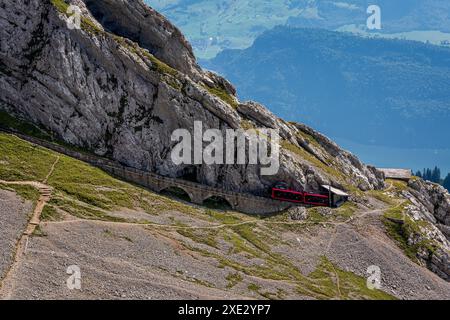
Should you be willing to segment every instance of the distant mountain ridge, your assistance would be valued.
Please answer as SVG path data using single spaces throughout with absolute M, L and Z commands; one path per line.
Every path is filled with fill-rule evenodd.
M 433 31 L 450 32 L 450 2 L 443 0 L 404 0 L 400 1 L 380 0 L 375 2 L 368 0 L 284 0 L 270 1 L 250 0 L 246 1 L 214 0 L 146 0 L 146 3 L 153 7 L 168 17 L 185 33 L 195 49 L 196 55 L 202 58 L 211 58 L 224 49 L 245 48 L 251 45 L 254 39 L 264 32 L 278 25 L 287 25 L 297 27 L 310 27 L 334 30 L 339 28 L 352 26 L 362 30 L 366 29 L 366 21 L 369 15 L 367 11 L 368 6 L 375 4 L 381 7 L 382 21 L 382 28 L 381 33 L 394 33 L 416 31 Z M 422 40 L 431 39 L 433 35 L 421 35 L 418 39 Z
M 287 24 L 292 26 L 303 27 L 316 27 L 330 29 L 334 29 L 348 24 L 365 25 L 368 16 L 367 9 L 370 5 L 376 5 L 380 7 L 382 19 L 382 32 L 390 33 L 417 30 L 439 30 L 445 32 L 450 32 L 450 2 L 439 0 L 402 0 L 398 1 L 386 0 L 379 0 L 375 2 L 370 0 L 354 0 L 336 1 L 318 0 L 316 1 L 298 1 L 299 5 L 301 3 L 315 12 L 318 12 L 316 16 L 302 14 L 288 19 Z
M 221 73 L 238 85 L 240 98 L 261 101 L 277 114 L 290 120 L 305 122 L 334 137 L 339 137 L 360 143 L 409 148 L 447 148 L 450 134 L 450 57 L 450 49 L 416 42 L 380 39 L 367 39 L 341 33 L 315 29 L 303 29 L 278 27 L 259 37 L 251 48 L 243 50 L 226 50 L 210 61 L 205 63 L 206 67 Z

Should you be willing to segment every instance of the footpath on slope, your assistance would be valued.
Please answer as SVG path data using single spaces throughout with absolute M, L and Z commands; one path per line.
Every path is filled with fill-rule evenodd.
M 14 275 L 19 265 L 22 258 L 26 253 L 29 239 L 33 234 L 39 225 L 42 212 L 45 206 L 52 197 L 53 189 L 52 187 L 46 184 L 60 158 L 59 156 L 58 156 L 50 169 L 43 182 L 33 181 L 8 181 L 0 180 L 0 183 L 7 185 L 24 185 L 31 186 L 39 190 L 40 196 L 33 211 L 32 215 L 23 233 L 17 242 L 16 248 L 13 261 L 9 269 L 6 273 L 3 279 L 0 279 L 0 298 L 6 299 L 9 298 L 14 288 Z

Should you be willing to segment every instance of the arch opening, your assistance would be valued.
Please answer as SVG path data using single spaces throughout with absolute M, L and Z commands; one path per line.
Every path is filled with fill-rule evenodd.
M 212 196 L 207 198 L 203 201 L 203 205 L 211 209 L 228 211 L 226 210 L 232 210 L 233 208 L 230 202 L 226 199 L 222 197 L 218 196 Z
M 162 189 L 160 193 L 167 196 L 171 198 L 175 198 L 175 199 L 184 201 L 188 202 L 192 202 L 193 199 L 191 198 L 190 194 L 183 189 L 178 187 L 167 187 L 167 188 Z

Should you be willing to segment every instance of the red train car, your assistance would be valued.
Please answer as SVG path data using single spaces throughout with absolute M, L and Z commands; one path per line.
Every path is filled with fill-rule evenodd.
M 276 200 L 284 201 L 315 206 L 327 206 L 325 207 L 331 206 L 329 194 L 303 192 L 300 192 L 286 189 L 274 188 L 272 190 L 272 198 Z

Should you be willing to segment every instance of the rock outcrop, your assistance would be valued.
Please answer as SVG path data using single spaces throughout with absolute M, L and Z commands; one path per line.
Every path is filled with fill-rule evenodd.
M 422 180 L 423 179 L 414 179 L 409 182 L 409 185 L 412 190 L 411 191 L 415 197 L 423 206 L 425 208 L 431 213 L 434 218 L 431 222 L 436 223 L 440 225 L 450 226 L 450 195 L 446 189 L 440 185 Z
M 192 47 L 179 30 L 160 14 L 140 1 L 116 0 L 78 0 L 73 3 L 81 7 L 87 7 L 84 11 L 88 16 L 91 15 L 91 19 L 97 21 L 103 29 L 117 35 L 131 40 L 136 43 L 141 47 L 147 50 L 156 57 L 176 69 L 196 80 L 202 79 L 202 72 L 196 62 L 193 52 Z
M 407 189 L 401 192 L 401 196 L 407 200 L 402 221 L 401 232 L 406 241 L 406 245 L 415 255 L 419 262 L 426 266 L 445 280 L 450 280 L 450 238 L 448 233 L 450 225 L 450 194 L 442 186 L 416 178 L 409 181 Z

